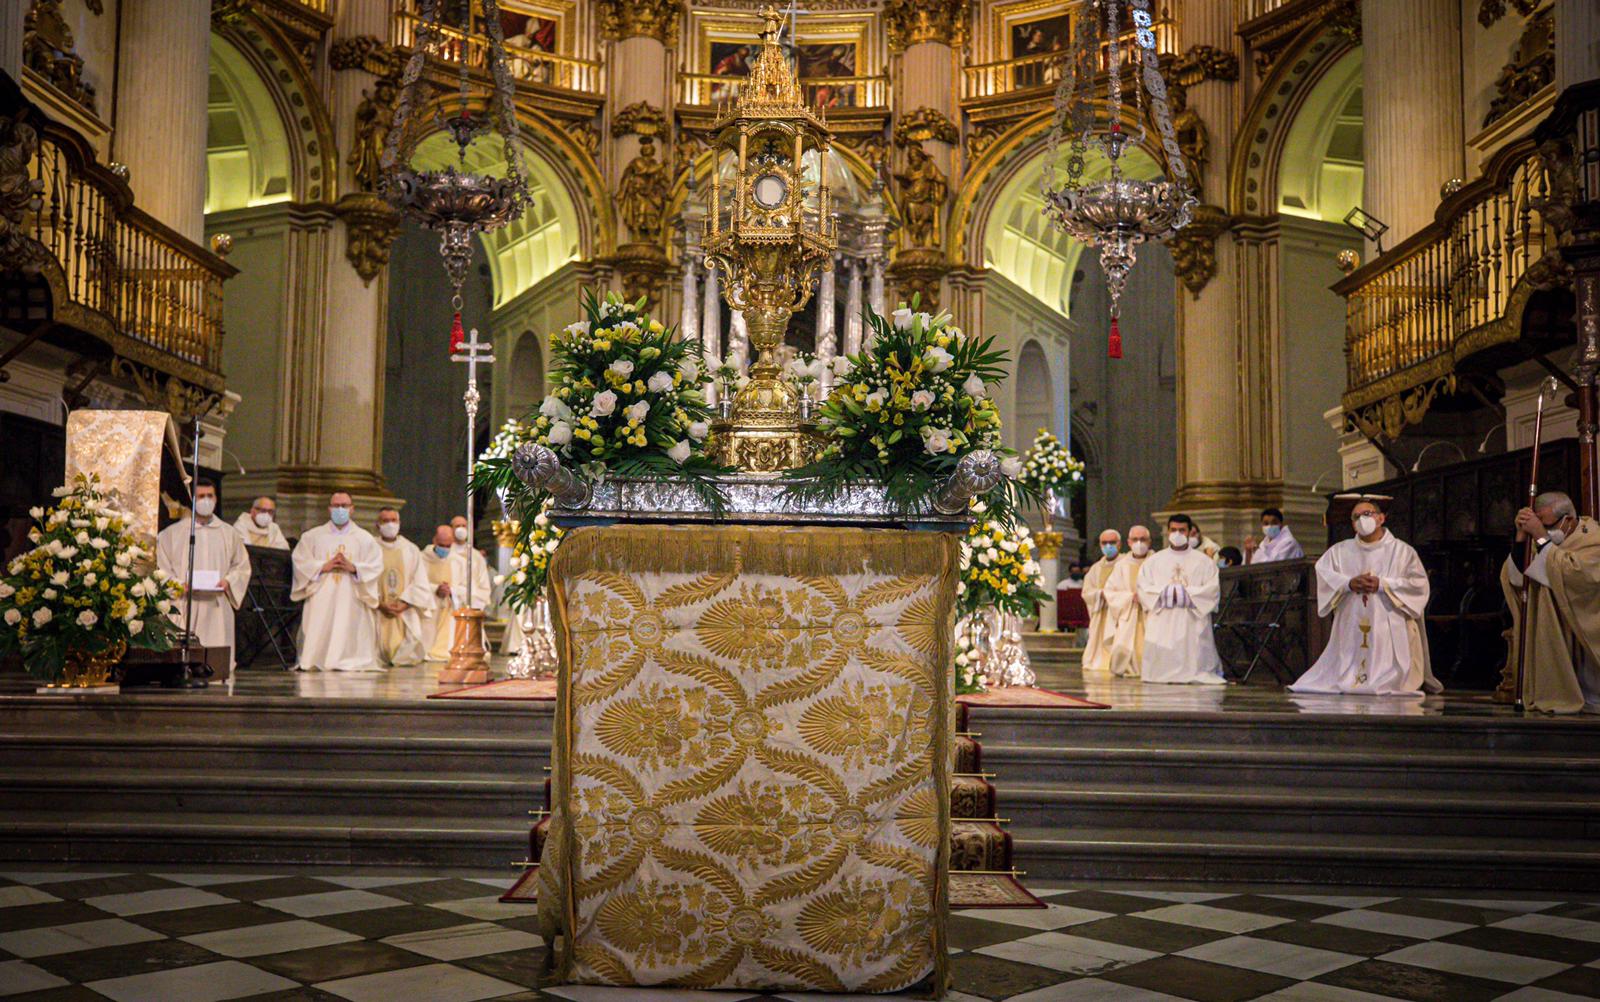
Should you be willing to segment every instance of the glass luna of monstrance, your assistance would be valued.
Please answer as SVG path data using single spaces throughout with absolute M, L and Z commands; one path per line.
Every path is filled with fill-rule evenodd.
M 713 426 L 712 452 L 722 462 L 746 472 L 775 473 L 808 463 L 821 447 L 813 427 L 801 419 L 798 394 L 781 376 L 778 354 L 791 316 L 809 300 L 820 272 L 828 268 L 838 241 L 825 171 L 806 168 L 830 156 L 831 133 L 818 112 L 806 105 L 800 85 L 778 42 L 779 13 L 771 6 L 763 11 L 762 45 L 750 76 L 737 98 L 721 107 L 714 125 L 712 179 L 703 243 L 707 265 L 719 267 L 726 278 L 723 295 L 732 310 L 742 311 L 754 356 L 747 383 L 735 394 L 730 417 Z

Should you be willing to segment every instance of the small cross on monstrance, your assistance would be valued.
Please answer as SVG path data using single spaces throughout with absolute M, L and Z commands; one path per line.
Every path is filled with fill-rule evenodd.
M 478 383 L 478 365 L 494 363 L 491 344 L 480 340 L 478 329 L 472 328 L 467 339 L 456 345 L 451 355 L 451 362 L 466 364 L 467 370 L 467 386 L 463 397 L 468 423 L 466 442 L 468 484 L 465 517 L 467 521 L 467 542 L 466 597 L 463 607 L 454 611 L 455 631 L 450 661 L 440 675 L 440 681 L 480 684 L 488 681 L 488 669 L 482 633 L 483 612 L 472 607 L 473 565 L 475 554 L 473 496 L 470 483 L 476 459 L 475 440 L 476 418 L 481 399 Z

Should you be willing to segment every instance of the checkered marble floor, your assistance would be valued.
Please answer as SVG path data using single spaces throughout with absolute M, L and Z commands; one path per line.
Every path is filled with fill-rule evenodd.
M 563 986 L 535 989 L 544 954 L 531 906 L 496 902 L 509 877 L 447 877 L 338 874 L 318 870 L 299 874 L 74 871 L 0 872 L 0 997 L 9 1002 L 213 1002 L 228 999 L 375 1002 L 470 1002 L 491 999 L 559 999 L 571 1002 L 738 1002 L 771 997 L 741 992 L 674 992 Z M 970 911 L 951 916 L 955 1001 L 1120 1002 L 1127 1000 L 1358 1002 L 1381 1000 L 1553 1002 L 1600 997 L 1600 902 L 1458 896 L 1192 892 L 1080 888 L 1045 891 L 1046 909 Z M 820 1002 L 837 996 L 778 996 Z

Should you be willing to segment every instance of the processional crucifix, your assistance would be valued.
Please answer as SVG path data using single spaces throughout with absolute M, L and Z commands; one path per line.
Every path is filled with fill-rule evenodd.
M 491 344 L 480 340 L 478 328 L 472 328 L 468 337 L 455 345 L 450 358 L 453 363 L 465 363 L 467 371 L 467 386 L 463 396 L 467 419 L 466 449 L 468 486 L 466 499 L 467 547 L 466 597 L 462 608 L 454 611 L 457 626 L 449 664 L 446 671 L 452 675 L 459 673 L 461 677 L 450 680 L 471 683 L 487 680 L 487 663 L 483 649 L 482 614 L 472 607 L 473 571 L 475 520 L 471 479 L 476 458 L 475 439 L 476 416 L 482 399 L 478 386 L 478 365 L 495 362 Z M 461 625 L 464 620 L 469 624 L 464 630 Z

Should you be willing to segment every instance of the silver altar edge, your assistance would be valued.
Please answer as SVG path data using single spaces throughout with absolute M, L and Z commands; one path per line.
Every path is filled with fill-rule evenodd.
M 558 457 L 544 445 L 523 445 L 512 457 L 513 471 L 526 486 L 552 495 L 551 520 L 564 527 L 622 522 L 714 522 L 753 524 L 806 524 L 893 527 L 932 531 L 965 531 L 969 523 L 968 512 L 971 500 L 995 487 L 1003 477 L 997 455 L 982 449 L 960 459 L 956 470 L 923 503 L 909 510 L 894 503 L 881 485 L 863 483 L 851 485 L 826 501 L 803 500 L 790 491 L 796 482 L 772 475 L 735 474 L 711 478 L 727 499 L 720 518 L 693 487 L 680 481 L 631 477 L 607 477 L 595 483 L 560 465 Z

